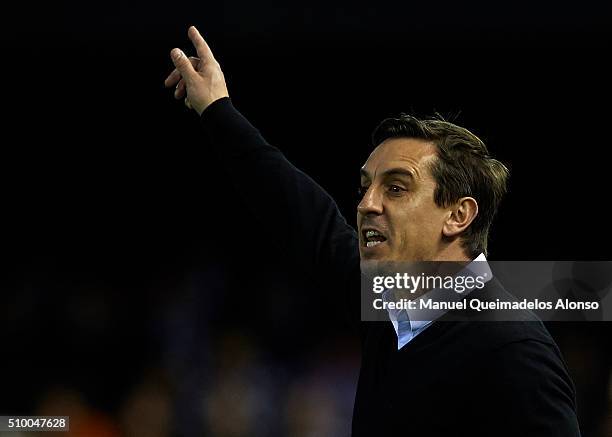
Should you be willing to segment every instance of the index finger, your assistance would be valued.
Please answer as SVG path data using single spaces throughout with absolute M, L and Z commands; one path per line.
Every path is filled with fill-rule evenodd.
M 195 47 L 199 58 L 203 60 L 214 59 L 214 57 L 210 48 L 199 32 L 195 26 L 191 26 L 188 31 L 188 35 L 190 39 Z

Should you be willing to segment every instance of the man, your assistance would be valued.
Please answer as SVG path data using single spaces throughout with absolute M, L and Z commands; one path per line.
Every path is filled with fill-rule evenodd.
M 376 147 L 361 170 L 362 198 L 357 212 L 358 234 L 347 224 L 329 195 L 315 182 L 288 162 L 278 149 L 269 145 L 246 119 L 232 106 L 221 68 L 198 31 L 192 26 L 188 33 L 199 56 L 190 58 L 176 48 L 170 54 L 176 68 L 165 81 L 167 87 L 176 87 L 175 96 L 199 114 L 211 146 L 235 181 L 257 181 L 257 190 L 244 196 L 262 234 L 273 233 L 275 243 L 304 267 L 334 277 L 333 289 L 347 301 L 357 301 L 361 260 L 424 261 L 460 261 L 485 260 L 488 230 L 506 186 L 507 169 L 489 156 L 485 145 L 467 130 L 443 121 L 422 121 L 408 116 L 384 121 L 372 135 Z M 396 323 L 360 322 L 363 353 L 353 419 L 353 436 L 443 435 L 498 436 L 578 436 L 574 389 L 558 349 L 543 325 L 530 313 L 524 313 L 520 322 L 447 321 L 444 316 L 428 321 L 392 320 Z M 507 293 L 494 278 L 478 293 L 486 299 L 509 298 Z

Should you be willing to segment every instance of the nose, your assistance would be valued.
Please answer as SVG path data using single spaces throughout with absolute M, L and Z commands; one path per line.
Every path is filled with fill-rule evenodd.
M 372 214 L 380 215 L 383 211 L 382 196 L 372 184 L 367 190 L 363 197 L 359 203 L 357 209 L 359 214 L 363 215 Z

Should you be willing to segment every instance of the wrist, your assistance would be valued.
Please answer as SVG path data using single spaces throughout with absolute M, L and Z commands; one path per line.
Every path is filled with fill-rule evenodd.
M 214 103 L 221 99 L 225 98 L 229 98 L 229 94 L 222 94 L 218 96 L 213 98 L 205 104 L 197 106 L 194 106 L 194 108 L 200 117 L 204 112 L 204 111 Z

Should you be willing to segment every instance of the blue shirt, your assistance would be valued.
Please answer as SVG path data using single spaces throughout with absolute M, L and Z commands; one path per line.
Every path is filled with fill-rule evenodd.
M 424 320 L 418 309 L 404 309 L 400 310 L 388 310 L 390 318 L 398 338 L 398 351 L 448 311 L 445 309 L 427 311 L 428 318 Z M 483 277 L 486 284 L 493 276 L 485 256 L 482 253 L 461 271 L 455 276 L 462 276 L 463 273 L 469 271 L 471 275 L 477 274 Z M 427 299 L 450 301 L 449 297 L 448 290 L 437 289 L 432 289 L 416 300 Z M 472 291 L 474 287 L 470 288 L 466 288 L 463 293 L 452 293 L 451 299 L 459 300 Z

